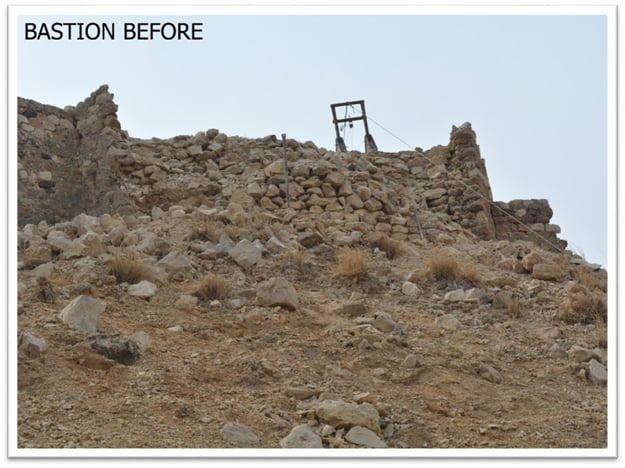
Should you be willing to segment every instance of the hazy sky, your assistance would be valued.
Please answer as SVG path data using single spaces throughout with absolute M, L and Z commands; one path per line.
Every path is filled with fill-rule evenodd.
M 101 84 L 108 84 L 118 106 L 122 127 L 135 137 L 167 137 L 216 128 L 227 134 L 253 138 L 282 133 L 302 141 L 311 140 L 321 147 L 334 150 L 334 128 L 331 122 L 330 103 L 364 98 L 369 116 L 413 146 L 425 148 L 448 143 L 451 127 L 469 121 L 473 125 L 488 172 L 495 200 L 507 201 L 520 198 L 548 198 L 554 211 L 553 223 L 560 225 L 571 250 L 583 254 L 590 261 L 607 265 L 607 21 L 603 16 L 335 16 L 67 17 L 20 17 L 20 23 L 27 21 L 110 21 L 119 24 L 129 21 L 202 21 L 204 40 L 193 42 L 144 41 L 18 41 L 18 95 L 61 107 L 81 101 Z M 410 149 L 372 122 L 369 127 L 380 151 L 396 151 Z M 363 149 L 362 131 L 358 123 L 346 139 L 348 149 Z

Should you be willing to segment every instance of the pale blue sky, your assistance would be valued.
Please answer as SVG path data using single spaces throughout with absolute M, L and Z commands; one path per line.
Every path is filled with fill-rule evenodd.
M 555 213 L 552 221 L 562 227 L 561 237 L 569 241 L 569 249 L 583 253 L 589 261 L 607 265 L 607 24 L 604 16 L 204 16 L 168 18 L 177 21 L 203 21 L 204 41 L 175 43 L 158 40 L 141 42 L 22 41 L 18 42 L 18 95 L 61 107 L 81 101 L 101 84 L 108 83 L 118 105 L 121 125 L 134 137 L 167 137 L 217 128 L 227 134 L 254 138 L 286 132 L 289 137 L 334 149 L 334 129 L 331 122 L 330 103 L 364 98 L 371 117 L 412 145 L 426 149 L 438 144 L 447 144 L 451 127 L 469 121 L 474 126 L 496 200 L 507 201 L 518 198 L 548 198 Z M 381 151 L 396 151 L 408 148 L 371 122 L 371 131 Z M 115 21 L 120 29 L 123 21 L 167 21 L 166 17 L 99 17 L 71 17 L 72 21 Z M 349 148 L 362 149 L 362 131 L 358 127 L 345 138 Z M 45 18 L 49 21 L 70 21 L 66 16 Z M 42 21 L 42 17 L 22 17 L 21 21 Z

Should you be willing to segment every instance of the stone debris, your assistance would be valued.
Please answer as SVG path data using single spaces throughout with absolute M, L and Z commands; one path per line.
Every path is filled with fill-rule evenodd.
M 562 269 L 558 266 L 554 264 L 546 263 L 538 263 L 533 266 L 532 273 L 532 278 L 549 281 L 558 281 L 562 278 L 563 274 Z
M 600 361 L 602 360 L 602 354 L 594 350 L 590 350 L 582 347 L 578 345 L 572 345 L 567 352 L 568 357 L 572 360 L 578 362 L 587 362 L 593 359 Z
M 380 416 L 376 408 L 367 402 L 359 405 L 338 400 L 323 400 L 316 405 L 316 414 L 320 421 L 336 428 L 350 428 L 356 426 L 361 426 L 369 429 L 377 433 L 381 433 L 380 422 Z
M 132 340 L 123 340 L 116 336 L 106 335 L 96 335 L 88 337 L 87 341 L 94 350 L 110 359 L 125 365 L 129 365 L 135 363 L 141 356 L 138 345 Z
M 440 327 L 447 330 L 458 330 L 462 325 L 460 321 L 452 314 L 445 314 L 435 319 L 435 324 Z
M 129 286 L 127 291 L 129 295 L 141 298 L 149 298 L 155 295 L 157 289 L 156 285 L 146 280 L 144 280 L 136 284 Z
M 359 426 L 354 426 L 345 435 L 345 440 L 354 444 L 367 448 L 386 448 L 387 444 L 373 432 L 367 428 Z
M 294 310 L 298 309 L 299 305 L 297 293 L 291 283 L 283 277 L 276 277 L 263 282 L 257 287 L 257 302 L 259 306 L 280 306 Z
M 307 424 L 300 424 L 302 425 L 295 426 L 287 436 L 280 441 L 280 446 L 283 448 L 323 448 L 321 437 L 313 431 L 311 427 Z
M 264 249 L 261 244 L 251 242 L 247 239 L 243 239 L 228 251 L 228 255 L 240 266 L 246 269 L 248 269 L 256 265 L 261 258 Z
M 591 359 L 589 364 L 588 375 L 588 380 L 595 385 L 607 385 L 607 371 L 606 367 L 595 359 Z
M 23 332 L 19 334 L 18 343 L 18 349 L 28 352 L 34 352 L 41 353 L 45 352 L 48 348 L 46 341 L 38 338 L 31 334 L 27 332 Z
M 60 319 L 74 329 L 92 333 L 96 331 L 100 315 L 106 310 L 106 303 L 87 295 L 81 295 L 76 298 L 62 310 L 59 316 Z
M 234 444 L 242 448 L 253 448 L 258 446 L 260 442 L 259 437 L 245 425 L 234 423 L 225 423 L 221 430 L 221 433 L 224 441 L 228 443 Z
M 397 325 L 393 319 L 391 315 L 385 312 L 377 312 L 374 317 L 374 320 L 372 324 L 374 327 L 384 333 L 393 331 Z

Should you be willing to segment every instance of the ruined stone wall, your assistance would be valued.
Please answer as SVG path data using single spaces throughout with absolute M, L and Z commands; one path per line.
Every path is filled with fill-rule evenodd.
M 82 212 L 93 214 L 153 213 L 154 209 L 167 210 L 174 204 L 190 211 L 200 207 L 209 214 L 239 206 L 249 214 L 255 209 L 286 219 L 300 232 L 321 232 L 337 245 L 350 245 L 369 232 L 384 233 L 397 240 L 450 242 L 461 233 L 484 239 L 525 239 L 537 241 L 527 229 L 504 215 L 502 210 L 515 216 L 554 241 L 559 228 L 549 223 L 552 213 L 546 200 L 534 200 L 493 203 L 487 172 L 474 132 L 469 123 L 452 128 L 449 144 L 424 151 L 420 149 L 395 153 L 336 152 L 317 147 L 314 143 L 287 140 L 290 210 L 286 210 L 286 191 L 282 143 L 273 135 L 256 139 L 228 136 L 215 129 L 172 138 L 143 140 L 129 137 L 122 129 L 116 115 L 117 107 L 105 85 L 79 105 L 62 110 L 21 99 L 19 108 L 20 202 L 20 224 L 69 219 Z
M 114 160 L 117 150 L 122 147 L 124 135 L 116 118 L 117 107 L 107 86 L 102 86 L 88 98 L 74 107 L 58 108 L 18 97 L 18 220 L 19 224 L 36 223 L 42 220 L 53 222 L 71 218 L 82 212 L 97 214 L 108 212 L 127 212 L 130 208 L 130 198 L 120 190 Z

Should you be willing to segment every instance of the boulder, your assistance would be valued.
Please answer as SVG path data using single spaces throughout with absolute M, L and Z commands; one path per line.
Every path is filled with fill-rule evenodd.
M 104 302 L 87 295 L 81 295 L 76 298 L 68 305 L 63 309 L 59 315 L 60 319 L 71 327 L 75 329 L 87 332 L 96 332 L 100 314 L 104 312 L 106 305 Z
M 533 266 L 532 275 L 533 278 L 542 280 L 551 281 L 558 281 L 562 278 L 563 274 L 562 269 L 558 266 L 554 264 L 546 263 L 538 263 Z
M 243 239 L 228 250 L 228 254 L 239 266 L 248 269 L 255 265 L 261 259 L 263 251 L 263 246 L 256 243 L 253 243 L 246 239 Z
M 289 434 L 280 441 L 280 446 L 283 448 L 323 448 L 321 437 L 314 432 L 308 424 L 301 424 L 293 428 Z
M 350 428 L 356 426 L 361 426 L 369 429 L 378 434 L 381 432 L 380 425 L 380 417 L 376 408 L 367 402 L 359 405 L 338 400 L 324 400 L 317 404 L 315 412 L 320 421 L 336 428 Z
M 231 443 L 243 448 L 257 447 L 259 445 L 260 441 L 259 437 L 245 425 L 232 423 L 226 423 L 222 428 L 221 433 L 224 441 Z
M 281 306 L 290 309 L 297 309 L 299 305 L 297 294 L 292 284 L 284 278 L 280 277 L 275 277 L 261 283 L 258 287 L 257 292 L 257 303 L 261 306 Z
M 128 287 L 128 294 L 132 296 L 143 298 L 148 298 L 152 297 L 155 293 L 157 289 L 156 285 L 146 280 L 141 281 Z

